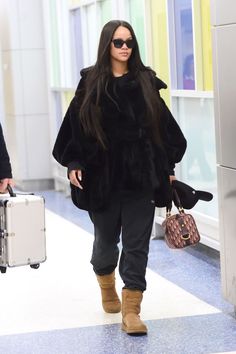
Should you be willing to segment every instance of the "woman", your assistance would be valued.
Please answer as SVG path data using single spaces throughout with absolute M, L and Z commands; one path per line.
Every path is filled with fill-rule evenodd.
M 103 28 L 100 39 L 96 64 L 92 67 L 82 70 L 80 82 L 62 124 L 54 147 L 53 154 L 56 160 L 67 168 L 71 186 L 72 199 L 75 205 L 88 211 L 94 226 L 95 236 L 91 261 L 101 289 L 103 307 L 106 312 L 113 313 L 122 311 L 122 329 L 132 335 L 147 334 L 147 328 L 139 317 L 142 294 L 146 287 L 145 275 L 147 263 L 150 237 L 153 223 L 155 205 L 163 207 L 171 200 L 170 181 L 175 178 L 173 170 L 176 162 L 180 161 L 186 148 L 186 141 L 180 129 L 159 94 L 159 90 L 167 86 L 156 77 L 154 71 L 144 65 L 141 60 L 135 34 L 131 26 L 126 21 L 109 21 Z M 124 284 L 122 291 L 122 306 L 115 288 L 115 269 L 118 263 L 120 234 L 122 228 L 122 249 L 119 264 L 119 271 Z

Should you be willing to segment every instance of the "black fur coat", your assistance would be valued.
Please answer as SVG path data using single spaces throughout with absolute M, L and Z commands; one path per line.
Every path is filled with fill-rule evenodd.
M 62 165 L 67 167 L 69 171 L 73 169 L 81 169 L 83 190 L 71 185 L 72 200 L 77 207 L 91 211 L 98 210 L 106 206 L 115 191 L 123 189 L 128 190 L 139 190 L 152 189 L 155 193 L 155 200 L 156 206 L 163 207 L 169 203 L 171 197 L 169 179 L 169 175 L 174 174 L 175 164 L 181 160 L 186 148 L 186 141 L 177 123 L 162 99 L 160 97 L 161 113 L 161 128 L 162 146 L 152 143 L 150 130 L 145 119 L 145 105 L 141 90 L 137 82 L 130 73 L 118 78 L 111 78 L 108 87 L 108 91 L 112 99 L 104 94 L 100 102 L 102 113 L 102 124 L 107 140 L 108 150 L 103 150 L 94 138 L 85 135 L 79 122 L 79 112 L 83 95 L 84 80 L 86 80 L 86 73 L 82 73 L 82 77 L 75 95 L 70 104 L 57 137 L 53 151 L 54 158 Z M 167 86 L 159 79 L 155 77 L 155 88 L 159 97 L 159 90 Z

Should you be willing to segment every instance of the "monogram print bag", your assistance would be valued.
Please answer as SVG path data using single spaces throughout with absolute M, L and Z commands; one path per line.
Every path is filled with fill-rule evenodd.
M 197 244 L 200 240 L 200 235 L 197 228 L 194 218 L 191 214 L 186 214 L 184 210 L 181 205 L 178 195 L 175 189 L 173 189 L 173 193 L 175 194 L 175 198 L 178 202 L 178 213 L 171 215 L 171 207 L 166 209 L 166 218 L 162 225 L 165 231 L 165 240 L 167 244 L 170 248 L 178 249 Z

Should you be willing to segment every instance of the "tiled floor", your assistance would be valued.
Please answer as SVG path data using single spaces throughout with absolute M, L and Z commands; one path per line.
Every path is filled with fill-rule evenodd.
M 162 240 L 152 240 L 147 275 L 148 288 L 144 295 L 142 315 L 149 329 L 148 337 L 131 337 L 122 332 L 120 328 L 121 314 L 104 314 L 100 304 L 100 295 L 96 280 L 89 262 L 93 240 L 92 227 L 86 213 L 73 207 L 69 198 L 65 198 L 62 194 L 53 192 L 43 192 L 46 199 L 47 245 L 48 260 L 37 270 L 26 267 L 8 269 L 6 274 L 0 274 L 1 303 L 0 314 L 0 354 L 147 354 L 187 354 L 236 352 L 236 323 L 233 306 L 222 299 L 220 292 L 220 279 L 219 256 L 216 251 L 210 251 L 203 246 L 183 251 L 169 250 Z M 117 273 L 118 291 L 122 289 L 122 283 Z

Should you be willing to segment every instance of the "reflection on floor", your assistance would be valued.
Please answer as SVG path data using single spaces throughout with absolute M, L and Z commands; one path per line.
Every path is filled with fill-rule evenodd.
M 1 303 L 0 318 L 0 354 L 7 354 L 124 354 L 128 353 L 141 354 L 186 354 L 236 352 L 236 323 L 233 306 L 223 300 L 220 293 L 219 253 L 202 246 L 180 251 L 169 250 L 162 240 L 151 240 L 149 261 L 147 275 L 148 288 L 144 295 L 142 315 L 150 331 L 147 337 L 129 337 L 120 330 L 121 314 L 104 314 L 100 302 L 100 293 L 89 261 L 93 242 L 92 225 L 86 213 L 79 210 L 73 206 L 69 198 L 65 198 L 62 194 L 46 190 L 43 194 L 46 200 L 47 244 L 47 261 L 37 270 L 26 267 L 8 269 L 6 274 L 0 274 Z M 122 283 L 117 273 L 118 290 L 121 291 Z

